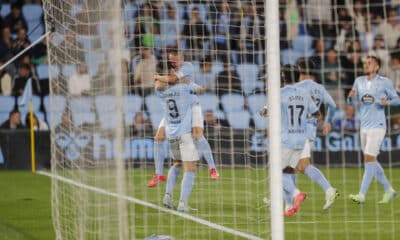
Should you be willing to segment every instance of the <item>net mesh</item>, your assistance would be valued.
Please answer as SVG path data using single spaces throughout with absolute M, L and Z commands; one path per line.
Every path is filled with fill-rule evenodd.
M 55 28 L 49 43 L 50 99 L 50 125 L 52 132 L 52 172 L 58 177 L 52 184 L 53 216 L 58 239 L 141 239 L 154 235 L 164 235 L 179 239 L 268 239 L 270 235 L 269 207 L 262 199 L 269 195 L 267 158 L 268 142 L 267 133 L 268 121 L 257 114 L 266 102 L 266 83 L 264 1 L 146 1 L 68 0 L 64 1 L 44 0 L 46 29 Z M 394 2 L 366 1 L 280 1 L 280 43 L 282 64 L 295 64 L 300 57 L 312 58 L 317 67 L 311 70 L 334 98 L 339 107 L 333 124 L 334 130 L 326 137 L 318 135 L 312 160 L 324 173 L 333 186 L 339 189 L 341 197 L 330 211 L 322 212 L 326 194 L 305 176 L 299 176 L 297 185 L 310 196 L 298 216 L 284 220 L 287 239 L 353 239 L 394 239 L 398 234 L 394 205 L 367 205 L 363 208 L 353 205 L 347 198 L 348 194 L 357 192 L 363 173 L 363 160 L 359 149 L 357 116 L 344 100 L 356 76 L 362 75 L 362 61 L 368 54 L 375 54 L 383 60 L 381 74 L 389 76 L 399 90 L 399 39 L 398 9 Z M 145 187 L 154 172 L 154 136 L 163 115 L 160 100 L 154 93 L 154 74 L 169 74 L 168 53 L 176 47 L 182 52 L 185 60 L 192 64 L 194 81 L 210 90 L 199 97 L 205 120 L 204 135 L 210 144 L 220 177 L 217 181 L 210 178 L 208 166 L 203 156 L 198 164 L 193 192 L 190 197 L 190 206 L 199 210 L 184 214 L 164 208 L 162 203 L 165 192 L 165 183 L 161 182 L 154 188 Z M 385 172 L 394 185 L 399 183 L 395 177 L 398 173 L 397 140 L 398 116 L 395 108 L 388 109 L 390 126 L 380 159 L 387 168 Z M 373 183 L 367 197 L 372 203 L 377 202 L 383 191 Z M 168 144 L 164 142 L 164 176 L 171 162 L 168 153 Z M 179 196 L 181 176 L 173 195 Z M 117 159 L 122 153 L 122 162 Z

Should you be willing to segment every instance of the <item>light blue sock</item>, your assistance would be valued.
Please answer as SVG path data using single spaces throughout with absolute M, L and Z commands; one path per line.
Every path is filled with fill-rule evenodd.
M 365 170 L 361 185 L 360 194 L 365 195 L 368 189 L 373 177 L 374 177 L 376 172 L 377 166 L 376 162 L 367 162 L 369 163 L 365 163 Z
M 211 169 L 216 168 L 211 148 L 208 142 L 203 135 L 197 140 L 195 140 L 195 144 L 197 149 L 201 154 L 199 155 L 203 155 L 205 159 L 207 162 L 209 169 Z
M 310 165 L 306 168 L 304 173 L 311 179 L 322 187 L 324 191 L 327 191 L 331 186 L 330 184 L 320 170 L 313 166 L 314 165 Z
M 380 163 L 378 162 L 376 162 L 376 176 L 378 181 L 383 187 L 385 191 L 391 189 L 391 185 L 388 180 Z
M 171 197 L 173 194 L 173 189 L 177 181 L 179 175 L 180 169 L 180 168 L 173 166 L 171 166 L 168 172 L 168 174 L 166 186 L 166 194 L 169 194 Z
M 284 190 L 283 193 L 283 195 L 286 206 L 292 206 L 293 204 L 293 197 L 292 195 L 294 194 L 291 194 L 288 192 Z
M 294 184 L 296 185 L 298 174 L 290 174 Z
M 164 157 L 164 142 L 160 142 L 154 141 L 154 155 L 155 169 L 155 173 L 158 175 L 163 175 Z
M 292 174 L 284 173 L 283 172 L 282 179 L 283 189 L 284 191 L 284 195 L 288 194 L 292 199 L 293 195 L 293 194 L 296 187 L 292 179 Z
M 180 201 L 187 203 L 193 187 L 194 183 L 195 173 L 193 172 L 185 172 L 183 176 L 183 179 L 181 185 L 181 192 Z

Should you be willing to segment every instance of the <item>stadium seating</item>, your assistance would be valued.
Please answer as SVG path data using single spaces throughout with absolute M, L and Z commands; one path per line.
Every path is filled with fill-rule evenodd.
M 9 112 L 10 112 L 14 109 L 15 103 L 15 98 L 12 96 L 0 96 L 0 113 L 5 113 L 8 117 Z
M 267 103 L 267 97 L 263 94 L 252 94 L 247 97 L 248 106 L 251 113 L 254 114 L 258 114 L 261 108 L 265 106 Z
M 225 113 L 238 112 L 243 111 L 244 109 L 244 105 L 245 101 L 243 96 L 240 94 L 236 93 L 232 93 L 230 94 L 225 94 L 221 96 L 221 102 Z
M 290 49 L 283 49 L 285 50 L 281 50 L 280 57 L 281 55 L 281 62 L 283 65 L 290 64 L 295 65 L 297 60 L 302 57 L 303 57 L 303 53 L 301 52 Z
M 64 77 L 64 78 L 68 79 L 69 77 L 77 72 L 77 66 L 74 64 L 66 64 L 62 66 L 62 68 L 61 72 Z
M 37 77 L 38 75 L 39 80 L 45 80 L 50 78 L 55 79 L 59 77 L 60 71 L 59 67 L 57 65 L 53 65 L 41 64 L 36 67 Z
M 117 126 L 117 115 L 115 114 L 106 114 L 105 112 L 103 113 L 99 113 L 99 118 L 100 128 L 102 128 L 104 130 L 111 130 L 116 128 Z
M 230 112 L 227 113 L 227 119 L 229 123 L 230 126 L 235 129 L 248 129 L 250 126 L 250 121 L 251 117 L 248 111 L 244 110 L 240 111 Z
M 85 54 L 85 61 L 87 64 L 88 68 L 88 72 L 90 76 L 94 76 L 97 73 L 99 64 L 105 62 L 105 58 L 106 56 L 104 52 L 95 52 L 91 51 L 91 52 Z
M 213 111 L 215 117 L 220 119 L 224 119 L 225 118 L 224 114 L 219 108 L 219 100 L 218 96 L 212 93 L 206 93 L 198 96 L 200 104 L 202 108 L 203 113 L 206 111 L 210 110 Z
M 249 94 L 250 93 L 257 88 L 262 89 L 264 86 L 263 82 L 262 82 L 258 80 L 259 74 L 259 69 L 258 65 L 254 64 L 240 64 L 236 66 L 236 69 L 241 81 L 242 88 L 245 94 Z
M 80 113 L 91 112 L 93 105 L 93 98 L 87 97 L 75 97 L 77 98 L 72 98 L 69 103 L 70 103 L 70 106 L 71 112 L 76 112 Z
M 127 96 L 123 96 L 122 101 L 123 103 L 122 107 L 125 114 L 135 114 L 136 112 L 140 112 L 142 108 L 143 101 L 142 97 L 141 97 L 137 95 L 125 95 Z
M 52 127 L 52 123 L 56 127 L 61 121 L 62 114 L 65 112 L 67 102 L 65 96 L 56 95 L 52 96 L 52 103 L 50 107 L 50 97 L 46 95 L 43 99 L 43 103 L 44 109 L 46 113 L 47 121 L 50 127 Z
M 75 126 L 79 126 L 85 124 L 95 124 L 96 120 L 96 116 L 95 113 L 91 112 L 72 112 L 72 119 L 73 123 Z
M 95 36 L 80 35 L 76 35 L 76 39 L 82 46 L 84 50 L 89 52 L 90 51 L 99 47 L 99 37 Z
M 5 17 L 11 12 L 11 4 L 3 3 L 1 5 L 0 16 L 4 18 Z
M 108 95 L 100 95 L 95 97 L 95 104 L 96 110 L 99 114 L 99 116 L 103 114 L 105 114 L 107 115 L 111 113 L 114 113 L 116 109 L 116 101 L 114 96 Z
M 164 111 L 162 106 L 162 102 L 160 98 L 157 96 L 153 94 L 154 95 L 149 95 L 145 97 L 145 101 L 148 111 L 151 115 L 154 114 L 161 113 Z
M 258 113 L 253 113 L 253 115 L 252 115 L 255 127 L 255 129 L 262 130 L 264 130 L 268 128 L 268 118 L 260 116 L 260 114 Z

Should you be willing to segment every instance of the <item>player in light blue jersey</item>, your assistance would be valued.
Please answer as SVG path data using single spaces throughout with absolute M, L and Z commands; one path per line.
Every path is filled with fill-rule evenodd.
M 348 96 L 348 103 L 357 103 L 360 117 L 360 138 L 361 146 L 364 156 L 365 166 L 365 170 L 359 193 L 349 195 L 350 199 L 357 203 L 361 204 L 365 203 L 365 195 L 374 176 L 383 187 L 385 191 L 382 200 L 378 203 L 387 203 L 398 195 L 392 187 L 385 175 L 383 168 L 377 160 L 377 156 L 379 153 L 380 146 L 384 138 L 386 131 L 386 126 L 385 105 L 400 105 L 400 100 L 393 86 L 392 82 L 388 79 L 377 74 L 380 67 L 380 60 L 373 56 L 368 56 L 364 65 L 364 72 L 366 75 L 356 78 L 351 91 Z
M 186 84 L 181 82 L 171 86 L 167 84 L 157 81 L 156 84 L 156 92 L 162 100 L 163 104 L 165 124 L 165 130 L 166 136 L 169 142 L 170 150 L 174 160 L 172 165 L 169 170 L 167 181 L 166 193 L 163 202 L 166 207 L 175 209 L 173 202 L 173 189 L 177 180 L 181 166 L 183 166 L 184 172 L 181 187 L 181 194 L 177 211 L 186 211 L 190 210 L 188 203 L 189 197 L 193 187 L 196 167 L 196 163 L 199 159 L 197 150 L 194 143 L 192 135 L 192 109 L 194 105 L 199 104 L 196 99 L 191 97 L 192 93 L 202 93 L 205 89 L 193 83 Z
M 325 193 L 325 203 L 322 209 L 326 210 L 330 208 L 339 195 L 337 189 L 333 188 L 329 182 L 320 170 L 311 164 L 311 149 L 316 137 L 317 129 L 317 118 L 309 118 L 307 129 L 308 135 L 308 139 L 301 155 L 297 169 L 297 171 L 306 175 L 313 181 L 321 186 Z M 323 134 L 327 134 L 331 129 L 331 124 L 333 116 L 336 110 L 336 105 L 334 101 L 327 91 L 322 85 L 315 82 L 314 77 L 311 71 L 314 69 L 314 63 L 310 60 L 304 59 L 300 59 L 298 63 L 300 74 L 299 81 L 296 86 L 303 89 L 308 92 L 319 109 L 323 103 L 327 106 L 327 112 L 323 126 Z
M 283 180 L 283 191 L 285 198 L 289 197 L 295 200 L 292 206 L 286 206 L 285 212 L 285 216 L 293 216 L 299 209 L 306 196 L 305 192 L 301 192 L 296 188 L 294 179 L 292 175 L 294 175 L 302 152 L 308 137 L 307 132 L 307 125 L 308 116 L 318 113 L 318 109 L 308 92 L 294 85 L 287 85 L 294 82 L 297 70 L 295 66 L 290 66 L 286 65 L 282 71 L 281 82 L 285 86 L 281 88 L 281 124 L 282 158 Z M 260 115 L 266 115 L 266 106 Z
M 211 148 L 208 142 L 203 135 L 203 118 L 201 106 L 198 104 L 193 106 L 192 111 L 192 116 L 193 136 L 195 140 L 195 144 L 201 156 L 203 156 L 207 162 L 209 168 L 209 172 L 212 179 L 219 179 L 219 174 L 216 168 Z M 155 80 L 167 83 L 183 82 L 186 83 L 194 82 L 194 68 L 192 64 L 184 61 L 183 55 L 172 49 L 169 53 L 168 58 L 171 65 L 171 70 L 170 74 L 162 76 L 158 75 L 155 76 Z M 155 187 L 160 180 L 164 181 L 166 176 L 163 176 L 163 164 L 164 162 L 163 143 L 165 139 L 165 121 L 163 118 L 155 136 L 154 153 L 156 172 L 153 176 L 151 181 L 146 185 L 149 187 Z M 193 98 L 198 101 L 197 95 L 193 94 L 188 98 Z

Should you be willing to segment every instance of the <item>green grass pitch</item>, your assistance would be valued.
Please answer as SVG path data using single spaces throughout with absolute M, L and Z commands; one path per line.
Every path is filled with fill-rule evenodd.
M 341 196 L 329 211 L 323 211 L 324 195 L 319 186 L 312 184 L 308 178 L 300 176 L 298 180 L 298 186 L 304 191 L 308 193 L 308 197 L 299 213 L 294 218 L 285 218 L 285 233 L 286 239 L 330 239 L 334 240 L 349 239 L 371 239 L 391 240 L 400 239 L 400 198 L 396 199 L 387 205 L 377 205 L 382 193 L 382 189 L 376 182 L 372 183 L 368 193 L 366 204 L 361 206 L 348 201 L 348 194 L 357 192 L 362 177 L 363 169 L 351 168 L 346 169 L 332 168 L 325 172 L 332 184 L 340 190 Z M 264 175 L 259 170 L 235 169 L 221 169 L 222 179 L 215 181 L 210 180 L 205 170 L 198 171 L 194 191 L 191 197 L 191 206 L 199 208 L 199 211 L 191 213 L 191 215 L 231 228 L 263 238 L 269 239 L 269 207 L 262 204 L 262 198 L 267 190 L 267 185 L 257 181 Z M 51 217 L 50 194 L 50 181 L 48 177 L 21 171 L 0 171 L 0 240 L 23 240 L 34 239 L 40 240 L 55 239 Z M 129 217 L 129 231 L 135 233 L 136 238 L 140 239 L 153 233 L 170 235 L 178 239 L 243 239 L 230 234 L 221 232 L 176 216 L 136 204 L 130 203 L 128 207 L 128 212 L 136 214 Z M 141 199 L 145 199 L 154 204 L 161 205 L 165 183 L 153 189 L 143 187 L 149 179 L 151 170 L 136 169 L 127 173 L 129 191 L 128 195 Z M 385 170 L 394 188 L 400 191 L 400 169 Z M 178 183 L 175 196 L 179 196 L 179 181 Z M 233 185 L 231 179 L 236 178 Z M 251 193 L 251 197 L 244 195 Z M 236 194 L 232 194 L 234 188 Z

